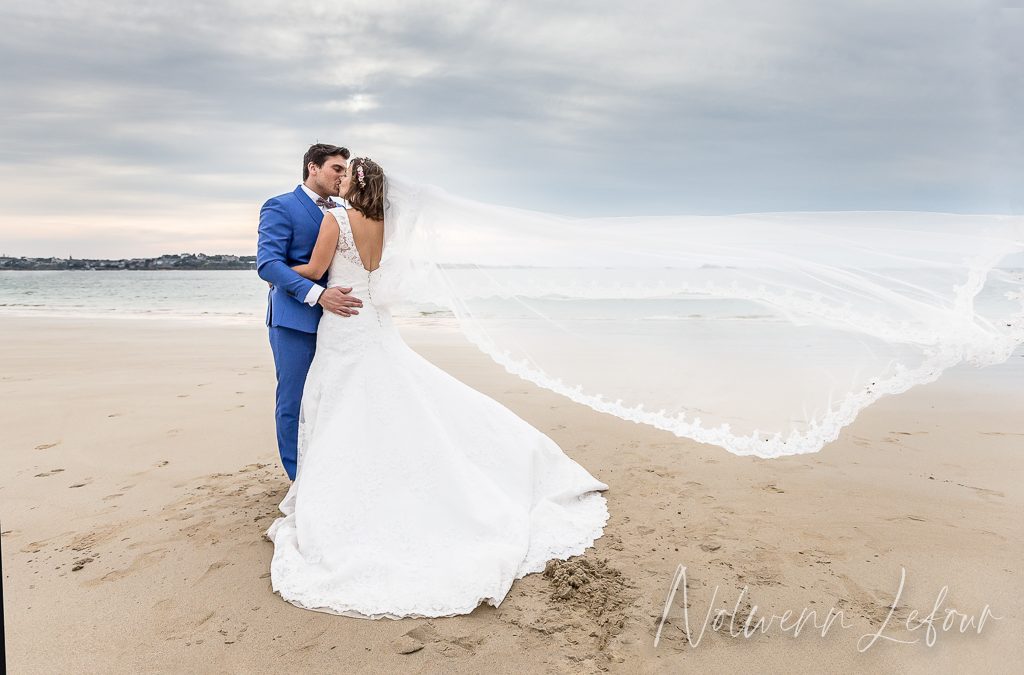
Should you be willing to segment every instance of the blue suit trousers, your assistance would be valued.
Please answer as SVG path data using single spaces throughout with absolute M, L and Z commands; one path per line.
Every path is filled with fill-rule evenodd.
M 316 345 L 316 334 L 304 332 L 280 326 L 273 326 L 268 329 L 275 363 L 277 381 L 275 414 L 278 446 L 282 464 L 290 480 L 295 480 L 297 465 L 297 444 L 299 412 L 305 380 L 315 353 Z

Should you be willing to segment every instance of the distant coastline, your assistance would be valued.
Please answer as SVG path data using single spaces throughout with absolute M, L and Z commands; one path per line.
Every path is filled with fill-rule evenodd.
M 180 254 L 163 255 L 155 258 L 110 259 L 88 259 L 64 258 L 0 257 L 0 270 L 34 271 L 57 270 L 208 270 L 251 270 L 256 268 L 256 256 L 243 256 L 219 254 L 213 255 L 184 253 Z

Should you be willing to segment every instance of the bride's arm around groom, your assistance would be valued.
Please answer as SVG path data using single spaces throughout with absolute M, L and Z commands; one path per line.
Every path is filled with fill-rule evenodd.
M 306 262 L 312 253 L 318 233 L 318 225 L 322 213 L 304 194 L 297 194 L 302 186 L 293 193 L 287 193 L 270 199 L 261 207 L 257 253 L 257 272 L 260 278 L 271 284 L 267 320 L 267 325 L 280 325 L 308 332 L 316 332 L 321 307 L 343 316 L 358 313 L 359 300 L 347 295 L 351 289 L 324 289 L 322 278 L 309 279 L 296 272 L 292 267 Z

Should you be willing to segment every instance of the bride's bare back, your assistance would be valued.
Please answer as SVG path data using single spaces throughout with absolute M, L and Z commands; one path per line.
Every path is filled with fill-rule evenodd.
M 355 209 L 350 208 L 346 210 L 350 222 L 353 239 L 359 257 L 367 271 L 374 271 L 379 267 L 382 257 L 384 241 L 384 224 L 382 220 L 370 219 Z
M 384 221 L 368 218 L 354 208 L 347 208 L 345 212 L 359 259 L 365 271 L 372 272 L 378 268 L 382 258 L 384 238 Z M 323 277 L 333 260 L 340 234 L 340 224 L 334 214 L 328 211 L 325 215 L 309 262 L 291 267 L 301 275 L 315 281 Z

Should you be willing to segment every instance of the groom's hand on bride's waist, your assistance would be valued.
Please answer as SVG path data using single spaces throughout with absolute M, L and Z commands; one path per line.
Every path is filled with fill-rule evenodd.
M 326 310 L 341 316 L 346 316 L 355 315 L 359 313 L 357 308 L 362 307 L 362 302 L 360 299 L 350 295 L 352 288 L 335 287 L 331 287 L 322 292 L 317 302 L 320 305 Z

